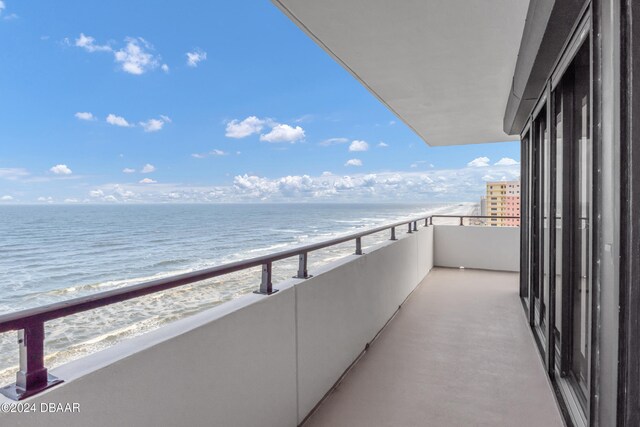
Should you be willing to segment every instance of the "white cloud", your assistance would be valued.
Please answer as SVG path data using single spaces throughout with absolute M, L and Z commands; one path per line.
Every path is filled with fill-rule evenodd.
M 108 52 L 113 54 L 115 62 L 119 64 L 122 70 L 130 74 L 139 75 L 156 68 L 160 65 L 160 57 L 153 53 L 154 48 L 151 44 L 141 37 L 125 37 L 125 46 L 117 50 L 108 44 L 97 44 L 95 38 L 81 33 L 74 43 L 75 46 L 81 48 L 90 53 L 97 52 Z M 161 69 L 167 73 L 169 69 L 167 64 L 162 64 Z M 68 39 L 64 39 L 69 43 Z
M 72 171 L 67 165 L 63 164 L 59 164 L 50 168 L 51 172 L 57 175 L 68 175 L 72 174 Z
M 360 140 L 353 140 L 349 147 L 349 151 L 352 152 L 357 152 L 366 151 L 369 149 L 369 145 L 366 141 Z
M 362 161 L 359 159 L 349 159 L 345 164 L 345 166 L 362 166 Z
M 427 163 L 427 161 L 423 160 L 420 160 L 416 161 L 409 166 L 412 168 L 416 168 Z M 433 167 L 433 165 L 430 165 L 430 167 Z
M 0 0 L 0 16 L 5 9 L 6 9 L 6 5 L 3 0 Z
M 54 200 L 53 197 L 49 196 L 46 197 L 42 196 L 40 197 L 38 197 L 37 200 L 38 202 L 49 203 L 53 203 Z
M 8 195 L 2 195 L 4 196 L 0 197 L 0 201 L 5 202 L 13 201 L 15 199 L 12 196 Z
M 135 173 L 136 171 L 135 169 L 131 168 L 125 168 L 121 171 L 124 173 L 128 174 Z
M 504 157 L 499 160 L 499 161 L 495 163 L 495 165 L 500 166 L 506 166 L 519 165 L 519 162 L 511 158 L 505 157 Z
M 90 112 L 77 112 L 76 114 L 75 112 L 75 117 L 80 120 L 91 121 L 96 120 L 96 117 Z
M 299 126 L 295 126 L 295 128 L 289 125 L 285 124 L 277 124 L 272 127 L 271 131 L 267 133 L 260 136 L 260 140 L 272 143 L 285 142 L 294 143 L 299 140 L 304 139 L 305 136 L 305 132 L 303 128 Z
M 8 21 L 15 20 L 19 18 L 19 17 L 16 13 L 12 13 L 3 17 L 3 20 Z
M 128 122 L 124 117 L 113 115 L 115 114 L 109 114 L 106 119 L 106 122 L 112 125 L 118 126 L 121 127 L 132 127 L 133 125 Z
M 159 59 L 154 56 L 151 52 L 153 48 L 146 40 L 140 37 L 136 38 L 129 37 L 125 39 L 127 43 L 125 47 L 119 50 L 114 52 L 114 57 L 116 62 L 121 64 L 122 70 L 128 73 L 136 75 L 140 75 L 159 66 Z
M 168 116 L 164 115 L 160 115 L 160 119 L 150 119 L 146 121 L 139 122 L 140 126 L 142 126 L 145 132 L 155 132 L 160 131 L 163 127 L 165 123 L 171 123 L 172 121 Z
M 382 141 L 376 146 L 383 148 L 389 147 L 390 146 L 386 143 Z
M 456 202 L 467 201 L 478 203 L 480 195 L 485 193 L 485 182 L 482 178 L 486 175 L 494 175 L 497 179 L 518 180 L 520 170 L 519 166 L 490 166 L 483 168 L 435 169 L 371 173 L 355 173 L 342 176 L 327 172 L 318 176 L 298 175 L 269 178 L 248 174 L 234 176 L 230 185 L 199 186 L 180 184 L 148 182 L 139 182 L 127 184 L 106 184 L 93 189 L 103 191 L 104 196 L 90 199 L 97 202 L 180 203 L 240 202 L 271 201 L 275 202 L 326 201 L 346 201 L 355 202 L 378 201 L 398 202 L 409 200 L 420 202 Z
M 139 122 L 139 123 L 143 128 L 145 132 L 155 132 L 160 131 L 163 127 L 165 122 L 163 120 L 155 119 L 150 119 L 148 120 L 143 122 Z
M 141 173 L 151 173 L 155 171 L 156 169 L 154 165 L 148 163 L 141 169 Z
M 75 46 L 82 48 L 89 52 L 95 52 L 106 51 L 111 52 L 112 48 L 108 45 L 99 45 L 95 43 L 95 39 L 90 36 L 86 36 L 85 34 L 81 33 L 79 37 L 75 41 Z
M 205 52 L 200 49 L 195 49 L 194 51 L 186 53 L 187 59 L 187 65 L 190 67 L 197 67 L 199 63 L 207 59 L 207 53 Z
M 23 168 L 0 168 L 0 178 L 10 180 L 12 181 L 29 176 L 29 172 Z
M 396 121 L 392 120 L 389 122 L 390 127 L 391 126 L 392 126 L 396 124 Z
M 467 164 L 468 167 L 485 167 L 489 166 L 490 159 L 487 157 L 479 157 L 474 159 Z
M 192 154 L 192 157 L 200 159 L 205 159 L 203 158 L 214 156 L 212 157 L 221 156 L 225 156 L 229 154 L 229 153 L 222 150 L 217 149 L 213 149 L 213 150 L 207 153 L 198 153 Z M 236 153 L 239 154 L 239 152 Z
M 267 120 L 261 119 L 255 116 L 250 116 L 241 121 L 237 120 L 233 120 L 227 123 L 225 136 L 227 137 L 239 139 L 258 133 L 262 130 L 267 122 Z
M 299 126 L 292 127 L 290 125 L 278 123 L 270 119 L 264 119 L 254 116 L 250 116 L 241 121 L 236 119 L 232 120 L 226 124 L 226 129 L 225 136 L 232 138 L 238 139 L 247 137 L 251 135 L 259 133 L 267 126 L 272 129 L 268 132 L 260 135 L 260 140 L 273 143 L 280 142 L 288 142 L 293 143 L 305 137 L 305 132 L 303 128 Z
M 64 199 L 64 202 L 67 203 L 78 203 L 79 201 L 78 199 L 74 198 L 68 198 Z
M 141 180 L 140 179 L 139 183 L 144 184 L 149 184 L 156 183 L 158 182 L 150 178 L 145 178 Z
M 346 143 L 349 142 L 349 138 L 338 137 L 336 138 L 331 138 L 324 140 L 319 143 L 320 146 L 328 146 Z
M 95 190 L 93 190 L 89 191 L 89 196 L 93 198 L 97 198 L 104 197 L 104 193 L 103 190 L 99 189 Z

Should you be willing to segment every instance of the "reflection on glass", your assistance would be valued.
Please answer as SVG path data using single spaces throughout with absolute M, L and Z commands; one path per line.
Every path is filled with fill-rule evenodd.
M 591 176 L 592 172 L 591 163 L 590 116 L 589 81 L 588 51 L 584 45 L 575 59 L 574 126 L 574 139 L 575 183 L 574 238 L 574 264 L 575 274 L 572 281 L 573 293 L 573 334 L 572 373 L 578 384 L 578 388 L 581 392 L 582 403 L 586 406 L 586 397 L 588 393 L 588 383 L 589 377 L 587 359 L 589 344 L 590 300 L 589 296 L 591 277 L 590 247 L 591 239 L 590 233 L 591 211 Z
M 543 251 L 541 263 L 542 270 L 543 286 L 541 298 L 542 303 L 539 315 L 540 317 L 539 322 L 542 328 L 543 334 L 546 338 L 547 331 L 545 319 L 545 310 L 548 305 L 549 288 L 550 258 L 550 219 L 551 185 L 550 181 L 551 163 L 551 153 L 547 127 L 545 126 L 543 134 L 543 148 L 542 153 L 543 157 L 542 166 L 542 175 L 543 179 L 542 190 L 542 201 L 541 205 L 542 211 L 542 247 Z
M 555 240 L 555 250 L 556 254 L 555 263 L 555 323 L 556 345 L 557 349 L 562 348 L 562 337 L 560 333 L 562 329 L 562 269 L 563 255 L 562 240 L 563 190 L 563 111 L 562 90 L 561 86 L 555 96 L 555 109 L 556 113 L 555 124 L 556 129 L 555 150 L 556 161 L 555 180 L 556 199 L 555 200 L 555 225 L 556 229 Z
M 549 143 L 546 118 L 546 107 L 542 107 L 535 121 L 535 167 L 537 174 L 534 184 L 533 194 L 535 199 L 534 203 L 533 236 L 535 256 L 533 290 L 535 305 L 535 324 L 544 331 L 545 306 L 545 297 L 548 293 L 548 264 L 547 260 L 549 251 L 548 242 L 548 198 L 549 176 Z M 543 333 L 542 340 L 547 337 Z

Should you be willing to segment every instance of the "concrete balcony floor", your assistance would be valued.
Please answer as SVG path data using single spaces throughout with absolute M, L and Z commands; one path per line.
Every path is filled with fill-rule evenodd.
M 364 355 L 305 423 L 303 427 L 440 426 L 563 426 L 561 416 L 530 331 L 518 295 L 518 273 L 435 268 L 407 300 L 398 313 Z

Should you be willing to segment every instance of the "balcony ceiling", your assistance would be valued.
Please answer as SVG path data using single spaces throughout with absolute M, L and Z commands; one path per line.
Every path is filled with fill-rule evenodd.
M 432 146 L 440 146 L 515 140 L 503 132 L 503 119 L 527 12 L 528 0 L 321 0 L 273 0 L 276 5 L 427 143 Z

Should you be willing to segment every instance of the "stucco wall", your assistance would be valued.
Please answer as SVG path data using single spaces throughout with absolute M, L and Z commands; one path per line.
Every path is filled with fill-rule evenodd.
M 441 267 L 459 267 L 519 272 L 519 258 L 520 254 L 519 237 L 520 228 L 514 227 L 451 226 L 435 226 L 434 235 L 434 265 Z
M 80 413 L 62 414 L 0 414 L 0 425 L 25 426 L 168 426 L 177 425 L 200 426 L 296 426 L 318 402 L 393 314 L 398 307 L 428 272 L 433 264 L 433 227 L 421 228 L 419 232 L 402 236 L 398 242 L 387 242 L 367 250 L 363 256 L 350 256 L 310 273 L 315 276 L 306 280 L 291 279 L 276 286 L 281 291 L 271 296 L 248 295 L 52 370 L 53 374 L 66 382 L 26 402 L 80 403 Z M 11 402 L 0 396 L 0 403 Z
M 383 247 L 361 257 L 349 257 L 344 264 L 297 285 L 298 372 L 299 422 L 305 417 L 364 349 L 412 291 L 428 273 L 432 264 L 433 226 L 393 243 L 388 243 Z

